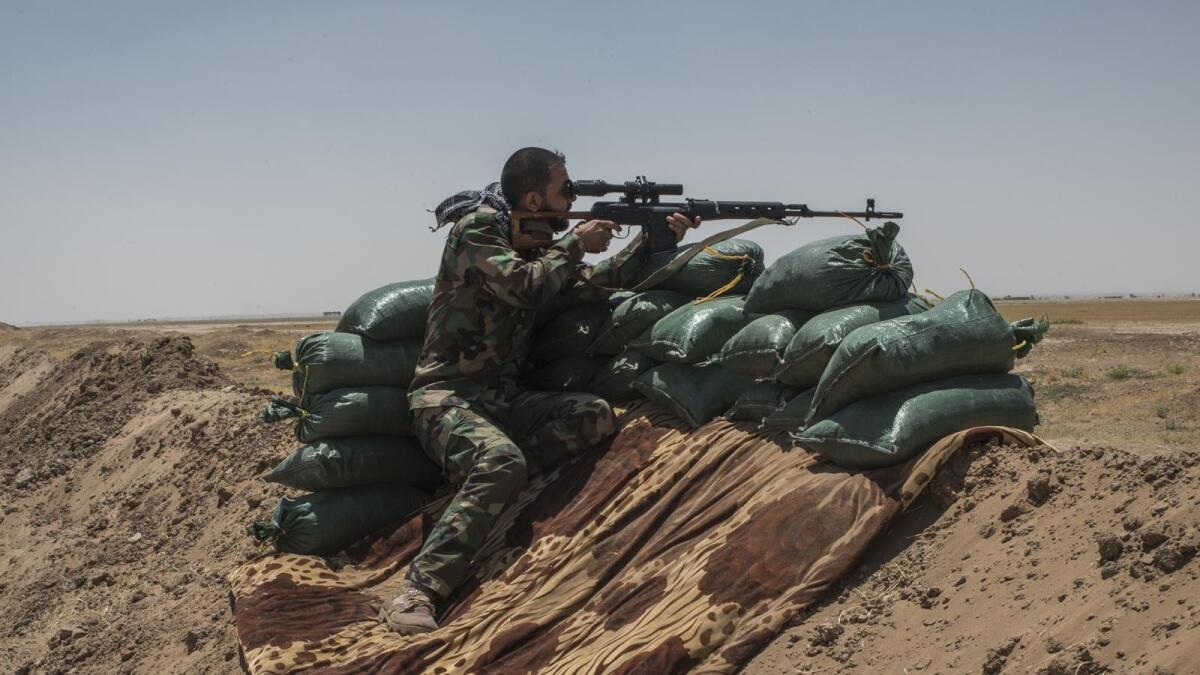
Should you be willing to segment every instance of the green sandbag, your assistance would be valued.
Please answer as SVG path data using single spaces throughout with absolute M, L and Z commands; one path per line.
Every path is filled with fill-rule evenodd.
M 589 385 L 596 374 L 608 360 L 603 357 L 569 356 L 543 365 L 535 369 L 524 378 L 524 383 L 532 389 L 539 391 L 579 392 L 589 390 Z
M 600 355 L 613 355 L 621 353 L 626 347 L 661 319 L 676 309 L 688 303 L 691 298 L 675 291 L 656 289 L 635 294 L 616 307 L 602 328 L 595 342 L 591 345 L 589 353 Z
M 559 293 L 551 298 L 544 304 L 537 308 L 535 316 L 535 326 L 539 329 L 569 309 L 585 303 L 578 298 L 571 294 L 565 293 Z
M 548 323 L 562 314 L 569 309 L 591 301 L 580 299 L 577 293 L 568 290 L 559 293 L 537 309 L 535 317 L 535 327 L 539 330 Z M 611 293 L 603 302 L 608 306 L 610 312 L 635 293 L 629 291 L 619 291 Z M 591 289 L 596 293 L 603 294 L 599 289 Z
M 595 375 L 586 390 L 608 401 L 615 401 L 641 398 L 643 394 L 631 386 L 638 376 L 659 364 L 649 357 L 635 350 L 628 349 L 606 362 Z
M 328 438 L 383 435 L 412 435 L 411 418 L 406 390 L 394 387 L 368 387 L 339 389 L 323 394 L 310 395 L 298 405 L 281 398 L 273 398 L 264 410 L 263 419 L 269 423 L 292 417 L 298 418 L 295 429 L 296 438 L 305 444 Z
M 741 272 L 741 278 L 735 286 L 724 291 L 722 295 L 743 295 L 748 292 L 764 269 L 762 247 L 753 241 L 741 239 L 730 239 L 710 246 L 719 254 L 715 256 L 706 251 L 702 251 L 693 257 L 679 270 L 655 286 L 656 289 L 677 291 L 692 299 L 705 297 L 733 282 Z M 678 250 L 654 255 L 643 269 L 642 279 L 669 263 L 688 247 L 683 247 Z
M 845 468 L 862 469 L 897 465 L 926 450 L 931 444 L 948 435 L 977 426 L 1003 426 L 1031 431 L 1038 422 L 1032 390 L 1023 377 L 1011 374 L 971 375 L 923 383 L 857 401 L 839 410 L 830 417 L 791 435 L 797 444 L 821 454 L 826 459 Z
M 856 235 L 834 237 L 807 244 L 779 258 L 755 282 L 747 297 L 746 311 L 753 313 L 771 313 L 786 309 L 802 309 L 819 312 L 835 307 L 868 302 L 884 302 L 903 298 L 913 278 L 913 267 L 905 251 L 895 240 L 900 227 L 891 221 Z
M 390 342 L 378 342 L 353 333 L 326 332 L 306 336 L 296 342 L 294 361 L 290 352 L 282 351 L 275 354 L 276 368 L 293 370 L 293 389 L 296 396 L 325 393 L 339 388 L 369 386 L 388 386 L 407 387 L 411 381 L 422 349 L 422 342 L 418 340 L 402 340 Z
M 407 339 L 421 339 L 424 335 L 428 310 L 432 301 L 434 279 L 425 279 L 391 284 L 367 292 L 352 303 L 341 316 L 335 330 L 363 335 L 377 341 L 387 341 Z
M 775 379 L 794 386 L 809 388 L 817 384 L 826 366 L 843 339 L 857 328 L 883 320 L 920 313 L 929 309 L 928 303 L 915 295 L 901 300 L 884 303 L 873 303 L 837 308 L 818 314 L 798 329 L 782 355 L 782 361 L 774 375 Z
M 300 447 L 262 478 L 266 481 L 305 491 L 317 491 L 379 483 L 398 484 L 429 490 L 436 488 L 442 481 L 441 470 L 426 456 L 415 439 L 407 437 L 381 436 L 331 439 Z
M 693 364 L 704 360 L 717 352 L 721 347 L 751 320 L 742 312 L 743 298 L 736 296 L 719 298 L 709 301 L 689 303 L 675 310 L 657 322 L 652 329 L 648 341 L 638 340 L 632 346 L 658 361 Z
M 724 344 L 721 350 L 711 358 L 711 362 L 755 378 L 767 379 L 777 370 L 783 354 L 798 328 L 813 317 L 812 313 L 802 310 L 784 310 L 778 313 L 755 318 Z
M 625 290 L 623 291 L 617 291 L 608 296 L 606 302 L 611 312 L 637 294 L 632 291 Z
M 741 393 L 730 409 L 726 412 L 725 417 L 735 421 L 749 421 L 760 423 L 767 417 L 781 410 L 789 400 L 795 397 L 799 390 L 793 387 L 776 382 L 756 382 Z
M 675 363 L 666 363 L 655 367 L 638 377 L 631 386 L 659 405 L 671 411 L 693 429 L 697 428 L 726 411 L 753 382 L 749 378 L 729 370 L 713 366 L 703 368 Z
M 972 289 L 952 294 L 936 307 L 924 313 L 887 320 L 858 328 L 844 338 L 826 368 L 817 387 L 808 421 L 824 418 L 856 400 L 913 384 L 971 374 L 1005 373 L 1012 369 L 1015 359 L 1014 348 L 1021 340 L 983 292 Z
M 789 399 L 783 407 L 764 418 L 763 423 L 765 427 L 784 429 L 791 431 L 802 429 L 808 414 L 816 387 L 811 387 L 800 392 Z
M 281 499 L 268 523 L 253 523 L 250 527 L 251 534 L 260 542 L 273 541 L 278 552 L 308 555 L 332 555 L 379 529 L 402 520 L 419 510 L 428 501 L 428 496 L 417 488 L 399 485 L 372 485 L 319 492 L 299 497 Z
M 608 319 L 610 311 L 606 303 L 586 303 L 569 308 L 540 328 L 534 339 L 529 358 L 536 363 L 546 363 L 567 357 L 583 355 L 595 340 L 602 326 Z

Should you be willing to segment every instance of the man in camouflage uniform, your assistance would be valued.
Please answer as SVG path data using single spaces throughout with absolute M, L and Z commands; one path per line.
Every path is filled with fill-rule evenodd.
M 575 197 L 562 154 L 538 148 L 526 148 L 515 153 L 504 166 L 500 183 L 479 192 L 457 194 L 437 207 L 439 225 L 452 223 L 436 280 L 422 354 L 409 394 L 415 432 L 425 451 L 459 490 L 410 565 L 403 588 L 381 611 L 381 618 L 399 633 L 435 631 L 435 603 L 446 599 L 468 576 L 471 564 L 500 514 L 525 485 L 529 474 L 548 471 L 614 433 L 615 419 L 607 402 L 591 394 L 523 391 L 517 378 L 529 352 L 536 310 L 562 292 L 586 300 L 604 299 L 611 289 L 628 285 L 646 261 L 640 234 L 623 251 L 592 268 L 582 263 L 584 254 L 606 251 L 617 225 L 608 221 L 586 221 L 558 240 L 530 249 L 514 249 L 509 219 L 510 206 L 523 211 L 569 211 Z M 676 213 L 667 220 L 678 237 L 697 224 Z M 555 231 L 566 230 L 565 222 L 550 222 Z

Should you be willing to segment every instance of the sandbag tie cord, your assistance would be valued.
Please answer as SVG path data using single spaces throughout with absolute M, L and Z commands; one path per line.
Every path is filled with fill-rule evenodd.
M 1044 338 L 1050 327 L 1049 321 L 1027 318 L 1013 322 L 1010 326 L 1013 333 L 1014 345 L 1012 349 L 1016 354 L 1017 358 L 1023 358 L 1032 350 L 1033 346 L 1038 343 Z
M 310 370 L 309 364 L 304 364 L 304 375 L 301 388 L 300 399 L 302 403 L 306 400 L 307 382 Z M 305 411 L 303 416 L 308 415 Z M 300 367 L 298 363 L 297 368 Z
M 733 261 L 740 261 L 741 265 L 732 280 L 705 296 L 694 301 L 697 304 L 709 301 L 718 298 L 734 288 L 740 283 L 747 273 L 747 264 L 752 260 L 750 256 L 745 254 L 737 255 L 725 254 L 710 246 L 705 246 L 703 250 L 709 255 L 717 259 Z
M 863 250 L 863 259 L 868 263 L 872 265 L 877 269 L 892 269 L 892 264 L 879 264 L 869 250 Z
M 973 280 L 969 274 L 964 268 L 960 267 L 960 270 L 964 275 L 967 279 L 970 285 L 972 290 L 977 290 Z
M 298 370 L 303 368 L 303 377 L 300 395 L 301 403 L 305 400 L 307 388 L 307 382 L 310 370 L 310 364 L 303 364 L 295 362 L 290 352 L 286 350 L 282 350 L 274 353 L 274 363 L 277 369 L 284 370 Z
M 879 264 L 869 250 L 865 250 L 863 253 L 863 260 L 872 265 L 877 269 L 882 269 L 884 270 L 893 268 L 891 264 Z M 841 211 L 834 211 L 844 217 L 851 220 L 864 229 L 864 231 L 869 231 L 869 227 L 856 218 Z
M 279 397 L 273 397 L 268 404 L 263 413 L 264 420 L 270 422 L 275 422 L 290 417 L 296 417 L 303 419 L 310 414 L 298 405 Z
M 252 522 L 248 527 L 249 534 L 254 538 L 256 545 L 261 547 L 271 544 L 284 534 L 284 530 L 276 524 L 272 522 L 267 523 L 261 522 Z

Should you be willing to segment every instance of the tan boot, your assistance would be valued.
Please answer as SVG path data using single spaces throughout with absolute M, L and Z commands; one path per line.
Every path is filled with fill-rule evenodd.
M 391 601 L 384 604 L 380 611 L 379 619 L 384 622 L 393 630 L 403 635 L 407 635 L 431 632 L 438 628 L 434 615 L 434 600 L 425 592 L 410 582 L 406 581 Z

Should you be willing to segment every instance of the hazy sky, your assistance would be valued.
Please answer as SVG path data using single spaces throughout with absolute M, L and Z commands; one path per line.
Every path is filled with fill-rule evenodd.
M 860 209 L 865 196 L 877 197 L 881 209 L 905 211 L 901 239 L 915 263 L 918 287 L 948 293 L 965 285 L 960 266 L 991 294 L 1200 290 L 1200 218 L 1194 212 L 1200 177 L 1200 2 L 639 2 L 633 3 L 3 2 L 0 14 L 0 320 L 13 323 L 334 310 L 379 284 L 433 275 L 442 243 L 427 212 L 449 193 L 494 181 L 510 151 L 537 144 L 563 150 L 573 177 L 623 180 L 642 173 L 662 182 L 680 182 L 696 198 L 793 201 L 824 209 Z M 772 259 L 811 239 L 857 230 L 849 221 L 809 221 L 794 229 L 770 228 L 753 233 Z

